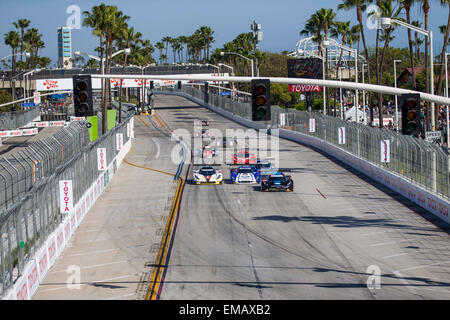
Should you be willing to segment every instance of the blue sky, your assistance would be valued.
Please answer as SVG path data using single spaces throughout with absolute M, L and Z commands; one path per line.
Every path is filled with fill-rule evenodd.
M 262 25 L 264 39 L 260 44 L 261 50 L 275 52 L 294 50 L 296 42 L 301 39 L 299 32 L 311 14 L 322 7 L 331 8 L 337 12 L 337 19 L 343 21 L 351 20 L 353 25 L 357 23 L 355 11 L 337 11 L 337 5 L 341 2 L 336 0 L 317 0 L 313 1 L 291 0 L 197 0 L 133 0 L 123 1 L 113 0 L 107 1 L 79 0 L 28 0 L 12 1 L 0 0 L 0 27 L 2 39 L 0 43 L 0 58 L 11 54 L 9 47 L 4 44 L 4 34 L 14 29 L 12 23 L 23 17 L 31 20 L 31 26 L 39 29 L 47 46 L 40 54 L 50 57 L 53 65 L 57 60 L 57 43 L 56 28 L 65 25 L 69 15 L 66 11 L 70 5 L 78 5 L 82 11 L 91 9 L 93 5 L 102 3 L 114 5 L 131 17 L 129 24 L 139 31 L 154 45 L 165 36 L 176 37 L 180 35 L 191 35 L 199 26 L 208 25 L 215 31 L 213 48 L 220 47 L 225 43 L 232 40 L 241 32 L 250 32 L 250 24 L 255 20 Z M 437 0 L 430 0 L 432 6 L 430 22 L 434 35 L 434 49 L 436 54 L 441 53 L 443 37 L 439 32 L 438 26 L 447 23 L 448 8 L 442 7 Z M 83 28 L 73 31 L 72 50 L 94 53 L 93 49 L 98 45 L 98 39 L 92 35 L 90 28 Z M 407 47 L 407 35 L 406 28 L 398 27 L 395 33 L 394 46 Z M 416 5 L 412 11 L 412 19 L 423 21 L 424 16 L 420 6 Z M 366 29 L 366 34 L 369 44 L 374 45 L 376 32 Z M 154 57 L 158 60 L 158 51 L 155 49 Z

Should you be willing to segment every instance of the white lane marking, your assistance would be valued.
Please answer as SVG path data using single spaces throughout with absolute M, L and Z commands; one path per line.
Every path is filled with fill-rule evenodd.
M 415 254 L 437 250 L 444 249 L 448 248 L 448 246 L 443 247 L 431 249 L 425 249 L 421 250 L 419 249 L 414 252 L 403 253 L 386 256 L 382 257 L 382 259 L 384 259 L 401 256 Z
M 107 282 L 114 280 L 116 280 L 133 277 L 134 276 L 138 276 L 139 274 L 134 273 L 136 274 L 131 274 L 117 277 L 106 279 L 90 281 L 87 283 L 74 283 L 71 285 L 78 285 L 83 286 L 90 285 L 94 283 L 98 283 Z M 62 286 L 64 287 L 59 287 L 45 290 L 41 290 L 38 292 L 46 292 L 60 290 L 64 289 L 68 289 L 67 286 Z
M 121 261 L 117 261 L 108 263 L 101 264 L 89 265 L 81 267 L 79 268 L 82 269 L 86 269 L 100 267 L 116 264 L 126 263 L 130 262 L 127 260 L 119 260 Z M 68 271 L 66 270 L 62 270 L 58 271 L 52 271 L 49 273 L 65 273 Z
M 398 272 L 402 271 L 406 271 L 413 270 L 417 269 L 430 267 L 443 264 L 450 263 L 450 260 L 442 262 L 440 262 L 432 264 L 426 265 L 422 265 L 414 267 L 407 268 L 403 269 L 397 270 Z
M 67 255 L 68 257 L 75 256 L 79 256 L 92 254 L 96 254 L 101 253 L 114 251 L 121 250 L 121 248 L 112 248 L 114 249 L 109 249 L 93 251 L 80 253 Z
M 154 138 L 152 138 L 152 139 L 156 145 L 157 147 L 157 153 L 155 159 L 158 159 L 160 155 L 160 146 L 156 139 Z
M 394 271 L 393 274 L 395 274 L 403 284 L 405 284 L 409 291 L 415 295 L 420 296 L 417 292 L 414 287 L 409 284 L 409 282 L 404 279 L 402 275 L 399 271 Z
M 113 297 L 101 299 L 104 300 L 112 300 L 128 297 L 133 296 L 136 294 L 134 293 L 129 293 L 131 294 L 127 294 Z
M 372 247 L 375 246 L 379 246 L 391 244 L 394 244 L 402 242 L 414 241 L 417 239 L 405 239 L 407 240 L 401 240 L 399 241 L 387 242 L 374 244 L 368 245 Z

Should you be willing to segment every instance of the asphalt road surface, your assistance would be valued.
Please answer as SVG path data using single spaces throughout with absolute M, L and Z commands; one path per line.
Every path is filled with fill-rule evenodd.
M 226 181 L 221 185 L 195 185 L 191 183 L 193 166 L 185 165 L 182 177 L 187 177 L 170 246 L 163 266 L 164 274 L 159 283 L 159 299 L 216 299 L 220 300 L 255 299 L 450 299 L 450 260 L 448 227 L 414 204 L 339 162 L 299 144 L 279 139 L 280 168 L 288 168 L 295 184 L 294 192 L 259 192 L 259 185 L 233 185 L 228 182 L 230 165 L 218 165 L 224 172 Z M 171 158 L 175 143 L 171 142 L 151 125 L 150 116 L 135 118 L 136 138 L 126 160 L 131 164 L 124 163 L 85 219 L 35 295 L 35 299 L 142 299 L 151 281 L 151 275 L 157 265 L 157 244 L 161 242 L 176 187 L 171 176 L 164 173 L 175 173 L 176 167 Z M 156 95 L 155 102 L 157 117 L 162 123 L 160 130 L 167 134 L 176 129 L 183 128 L 193 133 L 193 119 L 206 119 L 210 121 L 209 127 L 222 130 L 242 127 L 182 97 Z M 67 266 L 78 264 L 82 271 L 80 290 L 66 289 Z

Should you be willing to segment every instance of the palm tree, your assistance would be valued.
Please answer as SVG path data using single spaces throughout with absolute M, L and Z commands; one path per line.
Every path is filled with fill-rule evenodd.
M 362 12 L 366 10 L 368 4 L 373 2 L 373 0 L 345 0 L 340 4 L 338 6 L 338 10 L 349 10 L 356 9 L 357 18 L 360 28 L 361 37 L 364 49 L 364 53 L 367 63 L 369 60 L 369 54 L 367 45 L 365 37 L 363 19 Z M 370 123 L 373 123 L 373 104 L 370 104 Z M 368 68 L 367 73 L 368 79 L 368 83 L 370 83 L 371 75 L 370 68 Z M 370 99 L 370 95 L 368 98 Z
M 447 5 L 449 10 L 448 17 L 447 25 L 440 26 L 440 30 L 441 32 L 444 36 L 443 47 L 441 53 L 441 64 L 439 70 L 439 75 L 437 87 L 437 94 L 440 95 L 443 88 L 442 79 L 443 81 L 444 75 L 444 65 L 446 50 L 449 41 L 450 23 L 450 0 L 441 0 L 441 4 L 443 5 Z
M 42 34 L 39 33 L 37 29 L 33 28 L 31 29 L 30 29 L 24 34 L 23 39 L 24 42 L 27 50 L 30 54 L 29 65 L 30 68 L 35 68 L 37 63 L 36 61 L 38 57 L 38 50 L 44 48 L 45 46 L 44 42 L 42 40 Z
M 405 9 L 406 19 L 406 23 L 411 24 L 410 11 L 412 6 L 414 2 L 417 2 L 417 0 L 400 0 L 401 4 L 402 4 L 404 9 Z M 410 60 L 412 71 L 415 68 L 414 63 L 413 45 L 412 41 L 411 30 L 407 27 L 408 39 L 410 54 Z M 417 90 L 416 78 L 415 77 L 415 72 L 412 72 L 412 84 L 414 89 Z
M 384 40 L 384 46 L 379 60 L 378 61 L 379 51 L 378 45 L 380 38 L 380 33 L 378 28 L 377 31 L 376 60 L 377 84 L 380 85 L 382 84 L 382 76 L 383 72 L 385 55 L 391 39 L 391 34 L 395 28 L 391 25 L 389 28 L 384 30 L 383 36 L 381 40 Z M 397 18 L 403 7 L 401 5 L 396 9 L 393 8 L 392 0 L 378 0 L 377 4 L 381 12 L 383 17 L 393 18 Z M 379 116 L 379 127 L 382 128 L 383 126 L 383 94 L 379 92 L 378 96 Z
M 165 47 L 164 43 L 162 42 L 157 42 L 156 45 L 156 47 L 159 51 L 159 57 L 160 65 L 162 65 L 162 51 Z
M 4 42 L 5 44 L 10 46 L 12 51 L 12 60 L 11 58 L 12 63 L 11 67 L 12 73 L 11 77 L 14 77 L 15 73 L 16 61 L 17 48 L 19 47 L 21 39 L 19 33 L 15 31 L 10 31 L 4 35 Z M 12 101 L 15 101 L 15 81 L 11 80 L 12 84 Z M 12 111 L 16 110 L 15 109 L 15 106 L 13 104 Z
M 214 42 L 213 36 L 214 32 L 210 27 L 206 26 L 201 26 L 199 30 L 202 37 L 205 45 L 204 50 L 204 60 L 209 60 L 210 56 L 210 46 L 212 42 Z
M 420 45 L 425 41 L 421 39 L 418 37 L 418 33 L 416 30 L 415 35 L 415 42 L 414 40 L 415 46 L 415 51 L 414 49 L 416 59 L 420 59 Z M 416 20 L 411 22 L 412 25 L 417 27 L 420 28 L 422 27 L 422 23 Z
M 30 26 L 31 21 L 27 19 L 19 19 L 17 22 L 13 22 L 14 27 L 21 30 L 21 36 L 20 46 L 21 60 L 19 61 L 23 61 L 23 53 L 24 45 L 23 47 L 24 41 L 24 30 Z
M 139 32 L 135 32 L 133 27 L 132 27 L 125 30 L 124 31 L 121 38 L 119 39 L 118 44 L 118 48 L 119 50 L 124 49 L 131 48 L 132 44 L 136 44 L 140 42 L 143 35 Z M 123 85 L 122 81 L 120 81 L 119 96 L 119 123 L 123 122 L 122 121 L 122 93 L 123 91 L 122 87 Z M 123 55 L 122 74 L 124 74 L 126 65 L 127 63 L 128 55 L 124 54 L 120 54 Z
M 167 58 L 168 54 L 168 48 L 170 41 L 171 43 L 172 38 L 170 36 L 167 36 L 163 37 L 161 41 L 165 43 L 165 48 L 166 50 L 165 55 Z

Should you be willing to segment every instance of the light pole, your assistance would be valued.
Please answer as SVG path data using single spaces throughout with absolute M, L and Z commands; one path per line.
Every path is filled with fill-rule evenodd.
M 341 117 L 341 119 L 344 119 L 343 111 L 342 92 L 342 88 L 340 88 L 340 105 L 341 113 L 340 111 Z M 339 69 L 339 80 L 342 81 L 342 69 L 345 69 L 345 67 L 340 66 Z
M 28 86 L 28 76 L 33 74 L 33 73 L 41 71 L 43 69 L 38 69 L 40 68 L 33 70 L 32 70 L 24 74 L 23 73 L 23 78 L 24 94 L 24 98 L 27 98 L 27 90 L 29 89 Z
M 226 54 L 236 55 L 240 57 L 249 61 L 250 61 L 251 65 L 251 73 L 252 79 L 254 76 L 254 70 L 253 59 L 248 58 L 240 54 L 232 52 L 220 52 L 220 55 L 223 56 Z
M 398 98 L 396 94 L 395 96 L 395 124 L 397 131 L 399 127 L 398 120 Z M 397 88 L 397 81 L 396 64 L 398 62 L 402 62 L 402 60 L 394 60 L 394 76 L 395 88 Z
M 449 105 L 447 105 L 446 108 L 446 115 L 447 133 L 447 148 L 450 152 L 450 143 L 449 138 L 450 136 L 449 127 L 450 129 L 449 118 L 450 109 L 449 111 Z M 448 60 L 447 56 L 450 55 L 450 53 L 445 53 L 445 68 L 446 86 L 446 90 L 445 90 L 447 99 L 449 97 L 448 78 L 448 73 L 447 69 L 448 65 Z
M 231 69 L 231 75 L 234 76 L 234 68 L 228 65 L 222 63 L 218 63 L 218 66 L 224 66 L 230 69 Z M 231 82 L 232 86 L 232 88 L 233 92 L 231 97 L 233 98 L 234 90 L 234 82 Z
M 427 30 L 420 28 L 414 26 L 397 19 L 385 18 L 380 18 L 381 25 L 384 29 L 388 29 L 392 23 L 400 25 L 422 34 L 429 38 L 430 54 L 430 94 L 434 94 L 434 60 L 433 47 L 433 34 L 431 30 Z M 435 131 L 435 103 L 431 101 L 431 131 Z
M 362 91 L 363 97 L 362 95 L 363 103 L 363 114 L 364 124 L 367 125 L 366 112 L 366 107 L 365 109 L 366 104 L 365 95 L 365 90 Z M 365 66 L 368 66 L 368 64 L 364 63 L 362 65 L 362 81 L 363 85 L 365 83 L 364 76 L 364 72 Z

